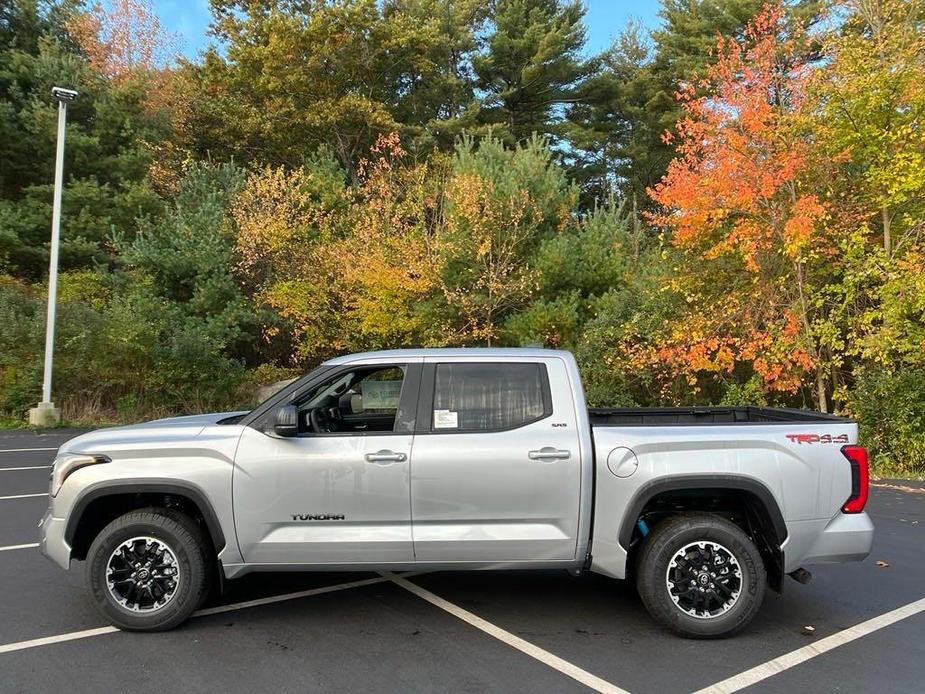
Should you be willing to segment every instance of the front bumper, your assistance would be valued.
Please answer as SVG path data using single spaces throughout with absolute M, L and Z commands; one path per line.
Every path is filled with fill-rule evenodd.
M 849 514 L 839 513 L 829 521 L 801 561 L 801 564 L 836 563 L 863 560 L 869 555 L 872 547 L 874 532 L 874 526 L 867 513 Z
M 40 550 L 42 554 L 64 569 L 69 569 L 71 557 L 71 546 L 65 541 L 65 518 L 55 518 L 49 508 L 39 523 L 40 533 Z

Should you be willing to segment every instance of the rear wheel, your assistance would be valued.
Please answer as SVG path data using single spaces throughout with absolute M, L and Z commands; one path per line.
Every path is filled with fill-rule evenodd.
M 691 514 L 668 519 L 657 526 L 647 538 L 638 562 L 637 586 L 644 604 L 652 616 L 669 628 L 685 636 L 695 638 L 712 638 L 730 635 L 746 626 L 754 617 L 762 603 L 767 583 L 766 572 L 758 549 L 740 528 L 724 518 L 710 514 Z
M 208 589 L 208 558 L 205 541 L 199 528 L 193 520 L 181 513 L 166 509 L 149 508 L 128 513 L 114 520 L 99 533 L 88 551 L 86 565 L 86 580 L 88 588 L 98 607 L 113 624 L 125 630 L 154 631 L 171 629 L 184 621 L 205 599 Z

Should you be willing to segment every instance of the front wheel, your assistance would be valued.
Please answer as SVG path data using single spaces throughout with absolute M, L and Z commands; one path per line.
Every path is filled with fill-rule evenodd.
M 87 586 L 98 607 L 112 623 L 122 629 L 136 631 L 157 631 L 171 629 L 186 620 L 205 598 L 208 587 L 208 562 L 203 535 L 194 521 L 185 515 L 169 509 L 151 508 L 127 513 L 108 524 L 95 539 L 87 553 L 86 570 Z
M 691 514 L 671 518 L 659 524 L 646 539 L 638 564 L 637 587 L 646 608 L 655 619 L 681 635 L 694 638 L 712 638 L 730 635 L 746 626 L 755 616 L 764 598 L 767 580 L 766 572 L 758 548 L 739 527 L 722 517 L 710 514 Z

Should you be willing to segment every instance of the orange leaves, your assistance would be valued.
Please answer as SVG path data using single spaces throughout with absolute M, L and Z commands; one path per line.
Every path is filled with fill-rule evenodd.
M 180 53 L 179 35 L 168 32 L 161 23 L 149 0 L 113 0 L 104 7 L 99 2 L 85 11 L 74 12 L 66 22 L 67 31 L 93 69 L 118 89 L 122 89 L 133 98 L 138 98 L 148 117 L 169 121 L 175 132 L 183 132 L 190 117 L 191 104 L 197 96 L 172 65 Z M 173 141 L 149 142 L 154 154 L 154 161 L 150 172 L 161 190 L 170 191 L 176 184 L 177 172 L 169 169 L 179 167 L 178 154 L 173 149 Z
M 68 22 L 68 31 L 84 52 L 93 67 L 108 77 L 120 79 L 139 69 L 153 71 L 167 66 L 179 53 L 177 36 L 166 31 L 148 0 L 113 0 L 105 10 L 98 2 L 87 12 L 76 13 Z
M 700 374 L 732 373 L 739 365 L 750 367 L 767 389 L 794 393 L 820 361 L 812 327 L 811 285 L 807 282 L 806 259 L 817 253 L 824 257 L 831 249 L 821 230 L 828 211 L 819 196 L 806 190 L 812 183 L 812 144 L 802 133 L 798 116 L 805 97 L 806 67 L 796 55 L 793 38 L 784 38 L 781 5 L 767 5 L 749 24 L 743 40 L 719 39 L 716 62 L 703 81 L 678 92 L 685 114 L 677 129 L 678 156 L 650 195 L 660 206 L 650 219 L 669 234 L 670 241 L 681 251 L 677 284 L 688 288 L 694 298 L 653 354 L 694 383 Z
M 619 346 L 620 355 L 634 368 L 654 373 L 664 397 L 676 379 L 681 378 L 691 393 L 698 393 L 707 380 L 728 378 L 744 365 L 749 365 L 768 392 L 795 393 L 803 384 L 803 375 L 816 367 L 817 361 L 804 341 L 798 317 L 788 311 L 777 317 L 748 315 L 744 302 L 729 298 L 714 305 L 712 312 L 692 313 L 683 317 L 653 343 L 627 342 Z
M 817 199 L 797 196 L 798 179 L 807 167 L 808 147 L 793 130 L 790 117 L 802 97 L 804 77 L 802 67 L 787 55 L 792 46 L 778 38 L 782 13 L 779 5 L 769 5 L 749 24 L 745 43 L 721 38 L 717 50 L 718 60 L 700 84 L 700 97 L 691 86 L 678 92 L 686 114 L 678 126 L 678 158 L 672 162 L 662 182 L 648 192 L 662 208 L 650 217 L 655 224 L 672 232 L 673 243 L 712 259 L 731 252 L 739 257 L 749 271 L 760 270 L 753 254 L 780 246 L 791 256 L 805 248 L 814 233 L 814 222 L 823 212 Z

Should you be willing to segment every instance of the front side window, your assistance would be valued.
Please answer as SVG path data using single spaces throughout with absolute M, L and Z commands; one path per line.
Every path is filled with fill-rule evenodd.
M 435 384 L 431 430 L 436 432 L 459 431 L 496 431 L 514 428 L 543 418 L 551 413 L 548 382 L 544 364 L 468 363 L 452 363 L 436 365 Z
M 299 433 L 351 433 L 390 432 L 394 430 L 405 373 L 403 366 L 359 367 L 340 373 L 306 393 L 299 401 Z

